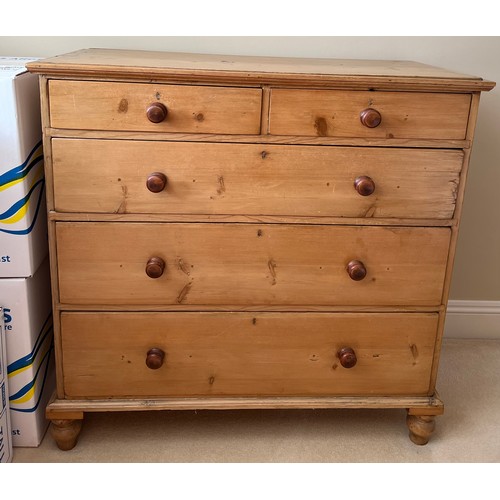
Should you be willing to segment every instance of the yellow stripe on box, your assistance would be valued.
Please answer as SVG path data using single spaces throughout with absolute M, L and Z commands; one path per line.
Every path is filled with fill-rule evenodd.
M 7 219 L 4 219 L 0 221 L 3 224 L 13 224 L 20 221 L 20 220 L 24 218 L 28 210 L 30 202 L 28 200 L 25 205 L 21 207 L 17 213 Z
M 24 181 L 24 179 L 22 178 L 10 182 L 2 186 L 0 186 L 0 192 L 1 192 L 15 185 Z
M 33 386 L 25 395 L 18 399 L 11 401 L 10 400 L 10 405 L 17 404 L 21 404 L 30 401 L 34 396 L 36 388 L 37 383 L 35 382 Z

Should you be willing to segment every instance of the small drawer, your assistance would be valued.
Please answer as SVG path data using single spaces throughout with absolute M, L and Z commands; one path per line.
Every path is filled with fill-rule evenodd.
M 450 238 L 450 228 L 424 228 L 364 227 L 315 225 L 200 223 L 58 222 L 56 228 L 60 298 L 61 303 L 80 304 L 223 306 L 308 305 L 392 305 L 435 306 L 441 304 L 441 299 Z
M 428 313 L 374 313 L 370 314 L 332 313 L 89 313 L 66 312 L 61 315 L 64 384 L 66 398 L 201 396 L 400 395 L 425 395 L 429 392 L 430 376 L 439 315 Z
M 346 217 L 448 219 L 453 216 L 463 155 L 462 151 L 430 149 L 366 148 L 239 144 L 228 144 L 75 139 L 52 139 L 52 148 L 55 208 L 59 212 L 254 215 L 309 216 L 317 217 L 332 216 Z
M 254 88 L 242 88 L 105 82 L 49 80 L 50 123 L 52 127 L 57 128 L 114 131 L 175 132 L 233 134 L 260 134 L 261 90 Z
M 272 89 L 270 116 L 270 134 L 283 135 L 404 139 L 427 139 L 456 140 L 465 139 L 471 98 L 470 94 L 417 93 L 400 92 Z

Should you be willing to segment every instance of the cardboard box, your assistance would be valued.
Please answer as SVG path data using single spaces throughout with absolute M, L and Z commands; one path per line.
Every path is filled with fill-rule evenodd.
M 22 278 L 0 279 L 0 303 L 4 309 L 7 351 L 9 396 L 13 446 L 35 447 L 40 444 L 48 425 L 45 415 L 45 408 L 55 388 L 54 350 L 53 345 L 53 327 L 51 309 L 49 262 L 47 258 L 32 277 Z
M 0 463 L 8 462 L 12 462 L 12 444 L 11 435 L 10 416 L 8 400 L 7 373 L 7 367 L 5 341 L 5 333 L 3 321 L 3 310 L 0 306 Z
M 26 71 L 24 64 L 35 58 L 10 58 L 0 57 L 0 101 L 1 105 L 0 120 L 0 278 L 9 277 L 27 277 L 33 275 L 48 253 L 44 171 L 38 78 Z

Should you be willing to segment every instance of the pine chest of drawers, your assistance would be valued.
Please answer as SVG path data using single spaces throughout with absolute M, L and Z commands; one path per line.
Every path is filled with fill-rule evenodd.
M 435 390 L 442 334 L 470 150 L 481 91 L 490 90 L 495 83 L 411 62 L 274 59 L 89 49 L 29 64 L 30 71 L 40 74 L 47 182 L 58 382 L 56 396 L 47 409 L 55 439 L 62 450 L 74 447 L 85 412 L 162 409 L 288 408 L 406 408 L 411 441 L 425 445 L 444 406 Z

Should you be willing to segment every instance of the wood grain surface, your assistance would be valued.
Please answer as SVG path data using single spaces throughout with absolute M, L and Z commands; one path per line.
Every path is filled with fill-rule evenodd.
M 449 228 L 401 228 L 334 226 L 214 224 L 94 223 L 56 222 L 60 302 L 70 304 L 125 304 L 274 305 L 440 305 L 450 234 Z M 150 257 L 160 257 L 167 264 L 161 278 L 152 279 L 147 276 L 145 267 Z M 345 266 L 353 259 L 362 261 L 368 270 L 363 281 L 352 281 Z
M 428 389 L 437 322 L 437 314 L 348 314 L 274 313 L 63 313 L 61 318 L 64 356 L 64 384 L 66 397 L 182 396 L 259 395 L 425 395 Z M 348 369 L 341 367 L 336 351 L 345 346 L 355 349 L 358 361 L 355 367 Z M 152 347 L 165 351 L 165 361 L 159 369 L 151 370 L 146 365 L 146 354 Z
M 476 76 L 467 75 L 413 61 L 300 58 L 200 54 L 125 50 L 116 50 L 92 48 L 77 51 L 42 60 L 34 61 L 27 65 L 31 72 L 71 78 L 114 79 L 171 81 L 246 85 L 260 83 L 288 86 L 327 87 L 358 89 L 380 89 L 435 90 L 449 92 L 461 92 L 475 90 L 491 90 L 496 84 Z
M 471 98 L 470 94 L 411 93 L 399 92 L 359 92 L 293 89 L 273 89 L 271 94 L 269 134 L 338 137 L 365 137 L 376 138 L 465 139 Z M 381 124 L 374 128 L 365 127 L 361 122 L 360 113 L 367 108 L 373 108 L 381 114 L 382 118 Z
M 419 149 L 326 147 L 277 145 L 197 143 L 100 140 L 52 139 L 55 208 L 59 212 L 115 213 L 199 214 L 325 216 L 368 218 L 451 219 L 454 211 L 456 194 L 463 157 L 462 151 Z M 376 186 L 372 196 L 360 196 L 353 186 L 358 176 L 371 176 Z M 160 172 L 168 178 L 165 190 L 152 194 L 146 187 L 147 178 L 153 172 Z
M 225 87 L 118 83 L 114 82 L 91 82 L 56 80 L 49 80 L 50 102 L 50 122 L 52 127 L 74 129 L 139 131 L 158 132 L 174 132 L 246 134 L 259 134 L 261 126 L 261 90 L 254 88 L 231 88 Z M 159 123 L 151 123 L 146 116 L 146 111 L 150 104 L 157 102 L 164 104 L 168 110 L 167 118 Z

